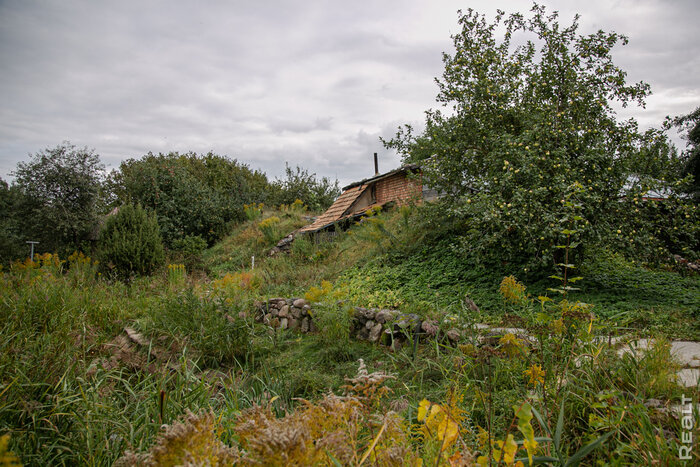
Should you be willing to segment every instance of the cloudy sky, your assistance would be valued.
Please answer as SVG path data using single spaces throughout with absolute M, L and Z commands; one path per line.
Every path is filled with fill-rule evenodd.
M 378 136 L 392 137 L 398 124 L 423 122 L 423 111 L 435 106 L 436 87 L 432 78 L 442 73 L 441 51 L 451 51 L 451 34 L 457 33 L 457 10 L 471 8 L 493 16 L 497 7 L 508 12 L 529 10 L 530 1 L 362 0 L 350 1 L 312 0 L 284 1 L 156 1 L 0 0 L 0 177 L 7 179 L 19 160 L 65 140 L 95 149 L 108 167 L 117 167 L 121 159 L 139 157 L 148 152 L 189 151 L 204 153 L 209 151 L 235 158 L 274 177 L 282 175 L 285 162 L 340 180 L 341 185 L 373 174 L 372 152 L 379 152 L 382 172 L 400 165 L 398 156 L 382 148 Z M 560 11 L 562 23 L 569 23 L 575 12 L 581 13 L 581 33 L 612 30 L 629 35 L 630 44 L 615 51 L 616 62 L 629 72 L 630 81 L 644 80 L 653 86 L 646 110 L 628 109 L 623 116 L 635 116 L 643 126 L 658 126 L 666 115 L 688 113 L 700 104 L 700 34 L 697 28 L 700 5 L 696 0 L 590 0 L 541 2 Z

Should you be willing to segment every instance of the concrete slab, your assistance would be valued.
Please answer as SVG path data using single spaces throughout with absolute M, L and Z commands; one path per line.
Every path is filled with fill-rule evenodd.
M 671 352 L 681 363 L 683 367 L 700 368 L 700 342 L 682 341 L 673 341 L 671 344 Z

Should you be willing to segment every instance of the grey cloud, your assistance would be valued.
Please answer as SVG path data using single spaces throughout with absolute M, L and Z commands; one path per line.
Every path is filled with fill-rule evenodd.
M 335 3 L 318 0 L 253 2 L 125 1 L 107 3 L 72 0 L 42 4 L 31 0 L 24 2 L 0 2 L 0 100 L 0 174 L 4 179 L 26 155 L 68 140 L 79 146 L 94 147 L 108 165 L 117 166 L 120 160 L 153 152 L 181 151 L 214 152 L 232 157 L 276 176 L 282 176 L 285 162 L 348 183 L 372 173 L 371 153 L 378 152 L 382 171 L 399 165 L 399 157 L 381 146 L 378 136 L 391 137 L 400 124 L 413 121 L 420 128 L 424 110 L 436 106 L 434 77 L 442 73 L 441 52 L 451 50 L 450 34 L 456 32 L 456 10 L 463 5 L 447 0 L 433 2 L 401 1 Z M 699 12 L 694 2 L 676 3 L 625 0 L 612 5 L 604 0 L 586 2 L 549 2 L 562 10 L 562 18 L 570 18 L 576 8 L 582 11 L 582 30 L 613 29 L 630 35 L 630 46 L 620 49 L 619 60 L 632 79 L 650 81 L 655 92 L 646 111 L 630 110 L 643 124 L 655 124 L 667 114 L 688 112 L 700 103 L 695 77 L 700 73 L 694 19 Z M 496 6 L 485 0 L 471 2 L 475 9 L 493 14 Z M 520 1 L 502 1 L 498 6 L 508 11 L 525 8 Z
M 273 133 L 279 134 L 284 132 L 301 133 L 308 133 L 314 131 L 326 131 L 331 129 L 332 117 L 324 117 L 322 118 L 317 118 L 311 122 L 307 122 L 289 119 L 272 119 L 268 124 L 268 126 Z

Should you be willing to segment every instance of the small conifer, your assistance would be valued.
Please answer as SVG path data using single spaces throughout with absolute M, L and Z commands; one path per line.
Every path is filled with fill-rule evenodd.
M 127 204 L 121 207 L 116 214 L 108 218 L 100 234 L 99 241 L 99 250 L 102 264 L 109 270 L 115 273 L 118 277 L 127 278 L 133 275 L 147 275 L 154 271 L 164 260 L 164 251 L 160 231 L 155 214 L 146 212 L 140 205 Z

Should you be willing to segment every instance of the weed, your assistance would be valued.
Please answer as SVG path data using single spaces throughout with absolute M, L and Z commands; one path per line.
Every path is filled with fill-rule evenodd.
M 261 221 L 258 225 L 259 230 L 261 231 L 266 242 L 270 244 L 276 243 L 279 239 L 278 224 L 279 226 L 280 221 L 279 217 L 275 216 L 271 216 Z

